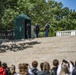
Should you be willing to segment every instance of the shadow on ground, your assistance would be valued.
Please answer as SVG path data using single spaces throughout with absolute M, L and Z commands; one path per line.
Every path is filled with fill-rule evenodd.
M 20 43 L 18 44 L 17 42 L 19 41 L 13 41 L 12 44 L 6 45 L 2 45 L 2 41 L 0 44 L 0 53 L 3 53 L 7 51 L 8 50 L 16 52 L 17 51 L 21 51 L 27 48 L 32 48 L 34 46 L 32 45 L 40 44 L 42 42 L 34 41 L 30 42 Z

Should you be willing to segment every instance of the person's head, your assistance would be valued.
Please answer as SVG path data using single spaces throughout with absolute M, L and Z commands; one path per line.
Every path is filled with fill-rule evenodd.
M 37 61 L 33 61 L 32 63 L 32 67 L 37 68 L 38 64 L 38 62 Z
M 23 64 L 19 64 L 19 69 L 22 70 L 27 70 L 27 67 L 25 63 L 21 63 Z
M 53 65 L 54 67 L 58 67 L 59 63 L 60 62 L 56 59 L 53 60 Z
M 7 63 L 5 61 L 3 64 L 2 62 L 2 67 L 5 69 L 9 68 L 7 67 Z
M 29 23 L 26 24 L 29 25 Z
M 38 26 L 39 25 L 37 21 L 35 25 Z
M 48 62 L 44 62 L 43 65 L 43 71 L 49 71 L 50 70 L 50 66 Z
M 67 65 L 65 66 L 70 67 L 69 62 L 67 60 L 63 59 L 62 61 L 62 65 Z
M 19 70 L 20 74 L 27 74 L 28 72 L 28 68 L 25 63 L 21 63 L 20 65 L 19 63 Z
M 11 73 L 15 73 L 15 68 L 16 70 L 15 65 L 11 65 L 10 70 Z

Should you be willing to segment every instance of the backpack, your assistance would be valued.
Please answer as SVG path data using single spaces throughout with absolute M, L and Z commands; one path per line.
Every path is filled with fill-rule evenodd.
M 38 69 L 35 68 L 31 70 L 34 75 L 37 75 L 38 73 Z
M 53 68 L 52 69 L 52 75 L 57 75 L 57 67 Z
M 6 71 L 6 75 L 11 75 L 11 74 L 10 70 L 4 70 Z
M 72 75 L 76 75 L 76 68 L 75 68 L 72 73 Z

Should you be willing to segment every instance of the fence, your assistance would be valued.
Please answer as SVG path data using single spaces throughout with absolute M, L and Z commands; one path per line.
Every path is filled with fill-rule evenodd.
M 56 36 L 59 36 L 57 37 L 62 36 L 75 36 L 76 34 L 76 30 L 68 30 L 64 31 L 60 31 L 56 32 Z
M 0 32 L 0 39 L 14 39 L 14 32 L 11 30 L 7 30 L 6 32 L 4 31 Z

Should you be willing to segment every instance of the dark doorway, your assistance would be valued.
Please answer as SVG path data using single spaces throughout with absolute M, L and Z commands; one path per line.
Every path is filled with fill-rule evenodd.
M 31 38 L 31 20 L 25 20 L 25 39 L 30 38 Z M 29 25 L 29 26 L 26 25 L 30 24 Z

